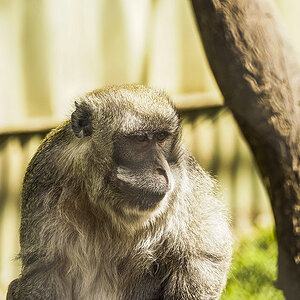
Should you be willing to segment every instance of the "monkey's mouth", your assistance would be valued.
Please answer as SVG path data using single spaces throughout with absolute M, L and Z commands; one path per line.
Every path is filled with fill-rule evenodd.
M 119 166 L 116 173 L 115 180 L 115 186 L 117 194 L 119 199 L 123 199 L 127 204 L 137 206 L 143 209 L 153 208 L 164 198 L 167 193 L 171 188 L 170 180 L 169 180 L 167 172 L 161 168 L 155 168 L 154 170 L 151 168 L 142 168 L 133 170 L 123 166 Z
M 154 185 L 150 185 L 146 188 L 144 187 L 142 188 L 131 185 L 130 183 L 118 180 L 117 189 L 119 196 L 123 198 L 128 204 L 134 207 L 138 207 L 139 209 L 144 210 L 153 209 L 165 196 L 169 190 L 169 185 L 164 184 L 160 185 L 158 184 Z

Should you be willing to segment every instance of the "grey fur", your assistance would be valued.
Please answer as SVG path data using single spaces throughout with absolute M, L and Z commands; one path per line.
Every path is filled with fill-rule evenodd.
M 10 284 L 7 299 L 31 300 L 70 299 L 78 300 L 175 299 L 219 299 L 224 286 L 231 259 L 231 235 L 224 207 L 216 197 L 216 184 L 194 160 L 181 144 L 179 120 L 174 108 L 164 93 L 138 84 L 106 88 L 89 93 L 78 102 L 72 118 L 50 133 L 42 143 L 29 165 L 24 179 L 20 235 L 22 270 L 19 278 Z M 130 167 L 117 166 L 113 158 L 115 152 L 122 153 L 122 143 L 115 142 L 123 136 L 146 132 L 155 132 L 167 130 L 175 137 L 169 147 L 168 163 L 162 162 L 170 182 L 163 185 L 165 196 L 158 200 L 146 199 L 148 189 L 155 192 L 158 175 L 154 179 L 152 188 L 152 175 L 143 175 L 147 170 L 133 172 Z M 116 181 L 118 177 L 145 191 L 133 200 L 120 194 L 116 195 Z

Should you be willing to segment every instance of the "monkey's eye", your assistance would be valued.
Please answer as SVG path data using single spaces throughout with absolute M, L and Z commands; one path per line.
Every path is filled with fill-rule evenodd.
M 169 135 L 165 132 L 160 132 L 156 134 L 156 139 L 160 142 L 164 141 L 167 137 Z
M 137 135 L 136 137 L 135 135 L 135 140 L 140 143 L 142 143 L 148 141 L 148 137 L 145 135 Z
M 136 135 L 132 137 L 134 142 L 134 147 L 138 150 L 145 150 L 150 145 L 150 141 L 148 137 L 146 136 L 148 135 Z

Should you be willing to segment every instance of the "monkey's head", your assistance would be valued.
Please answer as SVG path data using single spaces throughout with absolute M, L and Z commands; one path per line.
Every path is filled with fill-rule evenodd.
M 89 181 L 93 189 L 97 189 L 98 182 L 100 192 L 105 184 L 107 194 L 113 195 L 110 200 L 104 197 L 115 210 L 131 210 L 148 211 L 154 210 L 174 187 L 174 173 L 178 167 L 181 156 L 180 128 L 178 115 L 165 93 L 140 85 L 125 85 L 117 87 L 111 87 L 94 91 L 88 94 L 76 104 L 76 109 L 73 113 L 71 119 L 72 129 L 78 143 L 87 149 L 89 163 L 89 168 L 83 172 L 91 172 L 90 176 L 95 178 Z M 103 198 L 98 194 L 99 201 Z

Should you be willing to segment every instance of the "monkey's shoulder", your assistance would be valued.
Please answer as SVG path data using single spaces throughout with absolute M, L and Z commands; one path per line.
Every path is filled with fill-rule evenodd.
M 231 252 L 231 248 L 232 240 L 230 226 L 230 220 L 227 208 L 222 199 L 217 180 L 211 176 L 198 164 L 194 158 L 190 155 L 186 160 L 186 168 L 188 172 L 187 177 L 188 177 L 187 182 L 188 187 L 187 191 L 184 195 L 184 201 L 187 213 L 183 214 L 179 219 L 183 223 L 180 227 L 189 232 L 184 233 L 191 238 L 185 241 L 193 244 L 192 247 L 196 249 L 200 246 L 202 253 L 214 253 L 215 257 L 224 255 L 229 256 Z
M 63 150 L 67 144 L 71 142 L 70 128 L 70 124 L 66 121 L 56 128 L 51 131 L 45 138 L 41 143 L 33 157 L 30 162 L 26 171 L 25 180 L 30 178 L 34 175 L 41 176 L 43 177 L 44 172 L 52 168 L 56 161 L 55 160 Z
M 58 188 L 60 186 L 59 182 L 60 172 L 59 173 L 62 161 L 59 159 L 66 146 L 70 142 L 72 138 L 70 134 L 69 122 L 64 122 L 58 127 L 50 132 L 41 143 L 28 166 L 24 177 L 22 195 L 22 207 L 26 206 L 26 205 L 30 199 L 36 199 L 38 195 L 42 195 L 49 191 L 54 187 Z

